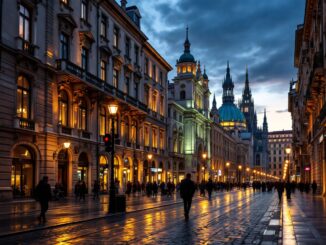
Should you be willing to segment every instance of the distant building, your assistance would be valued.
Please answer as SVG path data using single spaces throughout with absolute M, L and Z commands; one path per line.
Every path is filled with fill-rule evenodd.
M 326 77 L 325 73 L 326 65 L 326 51 L 325 47 L 326 43 L 324 32 L 326 14 L 324 1 L 306 0 L 306 4 L 304 16 L 304 23 L 297 26 L 295 34 L 295 43 L 294 66 L 298 69 L 296 81 L 291 81 L 288 97 L 288 108 L 292 116 L 293 144 L 293 153 L 294 163 L 297 167 L 298 173 L 300 173 L 302 181 L 309 182 L 316 181 L 318 186 L 318 191 L 326 196 L 326 98 Z
M 269 156 L 269 173 L 281 179 L 288 173 L 284 171 L 284 165 L 287 159 L 291 162 L 287 165 L 292 167 L 289 169 L 291 180 L 296 180 L 295 173 L 293 165 L 292 154 L 287 155 L 285 150 L 287 147 L 292 148 L 292 130 L 284 130 L 282 131 L 277 131 L 269 132 L 268 136 Z

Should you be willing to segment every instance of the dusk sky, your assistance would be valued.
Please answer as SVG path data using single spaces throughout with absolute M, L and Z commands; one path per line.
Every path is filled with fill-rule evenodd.
M 229 59 L 232 77 L 235 84 L 235 97 L 237 102 L 240 97 L 244 87 L 245 69 L 247 64 L 249 71 L 249 78 L 258 118 L 258 123 L 261 127 L 264 108 L 266 108 L 269 127 L 269 131 L 291 129 L 291 117 L 287 110 L 287 96 L 289 88 L 289 81 L 296 78 L 296 70 L 293 65 L 294 43 L 295 32 L 297 25 L 303 23 L 305 3 L 303 0 L 208 0 L 128 0 L 128 6 L 136 4 L 140 10 L 142 17 L 142 29 L 148 37 L 150 42 L 174 68 L 176 61 L 183 52 L 183 44 L 185 37 L 185 31 L 187 24 L 189 28 L 189 39 L 191 43 L 191 52 L 196 60 L 200 60 L 203 68 L 204 64 L 210 80 L 211 101 L 215 92 L 218 108 L 221 104 L 222 82 L 225 75 L 226 64 Z M 169 75 L 170 82 L 175 75 L 177 71 L 173 70 Z

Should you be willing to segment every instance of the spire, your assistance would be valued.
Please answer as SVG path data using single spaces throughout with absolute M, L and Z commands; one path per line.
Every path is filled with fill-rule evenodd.
M 186 30 L 186 39 L 184 43 L 184 53 L 190 53 L 190 47 L 191 45 L 188 38 L 188 33 L 189 29 L 187 25 Z
M 243 92 L 242 99 L 243 103 L 244 101 L 248 101 L 251 102 L 251 97 L 252 97 L 250 88 L 249 81 L 248 68 L 246 64 L 245 84 L 245 86 Z
M 234 85 L 230 74 L 229 61 L 227 61 L 226 77 L 225 78 L 223 84 L 223 103 L 228 102 L 234 103 L 234 98 L 233 91 Z
M 215 94 L 214 92 L 213 103 L 213 107 L 216 107 L 216 101 Z
M 263 127 L 263 131 L 267 132 L 268 131 L 268 127 L 266 113 L 266 109 L 265 107 L 264 112 Z
M 212 106 L 211 113 L 212 116 L 218 117 L 218 110 L 216 106 L 216 102 L 215 93 L 214 94 Z M 215 119 L 217 120 L 214 120 L 216 123 L 218 119 Z
M 204 64 L 204 71 L 203 76 L 204 80 L 208 80 L 208 77 L 206 73 L 206 68 Z
M 248 73 L 248 68 L 246 64 L 246 81 L 245 79 L 246 85 L 248 82 L 248 86 L 249 88 L 249 84 Z

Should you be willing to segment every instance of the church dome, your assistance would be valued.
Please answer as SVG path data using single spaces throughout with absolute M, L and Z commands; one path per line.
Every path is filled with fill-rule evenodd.
M 178 63 L 189 62 L 195 62 L 195 60 L 193 56 L 189 51 L 189 53 L 185 52 L 186 53 L 183 53 L 180 57 L 178 61 Z
M 245 128 L 246 126 L 246 122 L 245 118 L 243 114 L 237 106 L 232 103 L 223 103 L 223 105 L 218 109 L 219 119 L 221 126 L 228 128 L 234 128 L 236 127 L 241 128 Z

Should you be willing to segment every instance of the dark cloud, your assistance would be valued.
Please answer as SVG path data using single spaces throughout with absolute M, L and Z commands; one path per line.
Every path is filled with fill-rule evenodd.
M 303 22 L 305 0 L 278 0 L 268 1 L 246 0 L 202 0 L 198 1 L 190 0 L 180 0 L 173 5 L 170 0 L 147 0 L 140 1 L 132 0 L 129 4 L 137 4 L 143 16 L 142 24 L 153 44 L 173 66 L 183 51 L 183 44 L 185 36 L 185 27 L 189 24 L 190 31 L 191 51 L 197 60 L 206 65 L 207 72 L 211 80 L 212 88 L 217 91 L 225 74 L 226 61 L 230 60 L 231 70 L 234 82 L 243 84 L 245 67 L 248 64 L 251 84 L 253 88 L 264 87 L 272 92 L 283 91 L 289 80 L 296 75 L 293 67 L 294 33 L 297 25 Z M 236 92 L 241 92 L 243 85 L 236 87 Z M 175 71 L 170 73 L 170 78 L 175 75 Z M 170 28 L 161 28 L 161 26 L 168 27 Z M 155 21 L 156 17 L 161 19 Z

